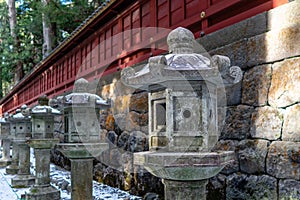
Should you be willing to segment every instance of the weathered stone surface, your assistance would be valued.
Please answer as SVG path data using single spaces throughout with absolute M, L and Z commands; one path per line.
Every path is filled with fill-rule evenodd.
M 272 72 L 271 69 L 271 65 L 262 65 L 253 68 L 245 72 L 243 82 L 242 103 L 245 104 L 256 106 L 262 106 L 267 104 L 268 92 L 271 82 L 271 76 Z
M 117 134 L 113 131 L 109 131 L 107 134 L 107 142 L 111 144 L 113 147 L 116 143 L 117 145 L 117 138 L 118 138 Z
M 71 187 L 72 191 L 71 194 L 71 199 L 81 199 L 92 200 L 93 198 L 92 194 L 93 186 L 93 160 L 94 159 L 91 158 L 87 159 L 71 159 Z
M 268 28 L 269 30 L 280 29 L 282 28 L 296 25 L 300 23 L 300 6 L 299 1 L 293 1 L 295 2 L 288 1 L 292 3 L 285 4 L 281 6 L 275 8 L 269 11 L 267 16 L 268 20 L 267 22 Z
M 232 67 L 233 66 L 238 66 L 242 69 L 244 69 L 247 67 L 246 62 L 247 62 L 246 57 L 247 53 L 246 52 L 246 46 L 247 40 L 245 39 L 243 39 L 238 41 L 227 45 L 222 47 L 220 47 L 209 52 L 210 55 L 220 55 L 227 56 L 230 58 Z
M 269 94 L 269 102 L 271 106 L 276 107 L 285 107 L 293 104 L 300 101 L 300 95 L 298 85 L 299 87 L 300 81 L 300 58 L 293 58 L 281 62 L 275 63 L 273 66 L 273 72 L 270 91 Z
M 131 95 L 127 95 L 125 96 L 118 96 L 113 98 L 113 103 L 112 110 L 115 116 L 115 114 L 121 114 L 119 113 L 125 114 L 129 112 L 129 107 L 130 99 Z
M 253 113 L 253 108 L 249 106 L 241 105 L 234 107 L 228 107 L 227 110 L 226 114 L 225 125 L 221 133 L 221 139 L 240 139 L 238 140 L 246 139 L 249 135 L 251 117 L 252 111 Z
M 293 142 L 289 142 L 277 141 L 276 142 L 272 142 L 269 148 L 269 152 L 267 158 L 267 173 L 277 178 L 292 178 L 298 180 L 300 180 L 300 143 Z
M 282 140 L 287 141 L 295 141 L 300 142 L 300 125 L 299 121 L 300 117 L 300 104 L 296 104 L 296 105 L 287 108 L 285 114 L 283 127 L 282 134 Z
M 145 151 L 149 150 L 148 136 L 144 133 L 140 131 L 135 131 L 130 133 L 130 136 L 128 140 L 128 145 L 126 150 L 132 152 L 138 152 Z
M 154 193 L 160 194 L 160 197 L 163 197 L 164 191 L 164 187 L 161 181 L 161 179 L 152 175 L 140 166 L 135 166 L 134 170 L 134 174 L 133 179 L 134 187 L 131 188 L 130 192 L 136 194 L 140 196 L 142 196 L 147 193 L 152 192 L 156 192 Z
M 197 41 L 208 51 L 216 48 L 222 46 L 232 43 L 236 41 L 263 33 L 267 31 L 267 17 L 266 19 L 267 13 L 265 12 L 260 14 L 232 25 L 224 28 L 215 32 L 198 39 Z
M 105 122 L 105 126 L 106 130 L 111 131 L 113 131 L 115 128 L 115 120 L 112 114 L 108 114 L 108 115 Z
M 108 115 L 109 111 L 108 113 L 108 110 L 100 110 L 100 114 L 99 119 L 100 127 L 103 129 L 107 128 L 106 127 L 106 122 Z
M 281 130 L 282 126 L 283 116 L 277 109 L 267 106 L 265 107 L 261 107 L 257 108 L 253 114 L 252 113 L 251 124 L 250 133 L 252 138 L 261 138 L 271 140 L 275 140 L 281 137 Z
M 243 174 L 239 175 L 238 174 L 234 174 L 227 177 L 226 199 L 229 200 L 239 199 L 240 200 L 248 200 L 267 199 L 265 200 L 273 199 L 277 199 L 277 180 L 274 178 L 266 175 L 260 176 L 256 176 L 252 175 L 248 176 Z
M 140 93 L 136 94 L 133 94 L 130 99 L 129 108 L 131 111 L 135 111 L 139 113 L 147 113 L 148 111 L 148 93 Z
M 293 200 L 300 199 L 300 181 L 297 181 L 292 179 L 288 179 L 286 180 L 280 180 L 279 183 L 279 200 Z
M 71 164 L 70 160 L 66 157 L 59 151 L 55 149 L 51 149 L 50 154 L 50 161 L 55 164 L 67 170 L 70 170 L 71 168 Z
M 149 133 L 149 125 L 146 125 L 144 126 L 139 127 L 142 129 L 140 129 L 144 134 L 145 132 L 147 136 Z
M 117 142 L 117 146 L 122 149 L 126 149 L 127 147 L 127 143 L 130 136 L 128 132 L 126 131 L 124 131 L 119 137 Z
M 132 173 L 134 172 L 133 158 L 133 154 L 130 152 L 123 152 L 122 157 L 123 168 L 124 172 L 129 173 L 127 174 Z
M 238 141 L 234 140 L 219 140 L 215 146 L 212 151 L 234 151 L 235 153 L 235 160 L 229 164 L 225 166 L 221 172 L 221 173 L 226 174 L 231 174 L 239 171 L 238 153 Z
M 249 38 L 246 46 L 247 57 L 246 55 L 247 64 L 249 67 L 265 63 L 273 62 L 281 60 L 286 58 L 295 56 L 299 55 L 300 51 L 300 26 L 294 26 L 292 27 L 285 28 L 278 30 L 273 30 L 266 33 Z
M 105 129 L 101 129 L 100 131 L 100 135 L 99 133 L 101 141 L 105 141 L 107 136 L 108 131 Z
M 239 143 L 239 156 L 240 170 L 243 172 L 248 174 L 265 173 L 265 161 L 268 150 L 268 147 L 270 142 L 266 140 L 244 140 Z
M 115 127 L 118 127 L 120 130 L 125 131 L 125 130 L 130 132 L 133 131 L 147 130 L 148 120 L 148 114 L 146 113 L 142 113 L 140 114 L 134 111 L 131 111 L 127 114 L 118 114 L 114 115 L 115 123 Z
M 140 118 L 140 114 L 136 113 L 138 112 L 132 111 L 127 115 L 126 122 L 126 130 L 129 131 L 135 131 L 140 130 L 140 123 L 139 125 Z
M 119 113 L 121 114 L 114 114 L 115 123 L 115 127 L 116 126 L 123 131 L 127 130 L 126 129 L 126 124 L 127 114 L 123 114 Z
M 121 189 L 124 189 L 124 179 L 123 181 L 124 176 L 122 171 L 119 171 L 111 167 L 108 167 L 102 164 L 103 163 L 97 163 L 94 169 L 94 178 L 100 182 L 111 186 L 113 187 L 117 187 Z
M 186 181 L 179 181 L 166 179 L 162 179 L 163 183 L 165 187 L 165 198 L 163 199 L 170 200 L 180 200 L 184 199 L 199 200 L 206 200 L 206 186 L 208 181 L 206 180 L 196 180 L 192 182 Z
M 207 200 L 214 200 L 219 199 L 217 200 L 226 199 L 225 193 L 226 189 L 226 176 L 220 174 L 210 179 L 206 187 L 208 192 L 207 195 Z
M 233 106 L 237 105 L 241 103 L 242 91 L 242 82 L 238 82 L 240 83 L 229 85 L 225 85 L 225 87 L 223 88 L 219 88 L 218 93 L 218 105 L 229 106 Z M 226 93 L 224 94 L 222 94 L 220 93 L 224 91 Z M 223 90 L 225 89 L 225 91 Z M 223 96 L 225 95 L 225 97 Z M 224 98 L 226 97 L 226 99 Z
M 110 152 L 110 159 L 109 159 L 110 161 L 109 166 L 110 166 L 116 169 L 122 169 L 122 154 L 119 149 L 115 149 L 117 148 L 113 149 Z

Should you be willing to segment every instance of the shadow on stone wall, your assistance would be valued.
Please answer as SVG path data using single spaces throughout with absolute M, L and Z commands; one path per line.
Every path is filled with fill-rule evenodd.
M 232 150 L 236 152 L 236 161 L 224 169 L 220 175 L 211 179 L 208 185 L 208 199 L 300 199 L 300 127 L 298 121 L 300 114 L 300 97 L 298 89 L 300 82 L 300 50 L 299 46 L 300 36 L 299 21 L 300 3 L 296 1 L 263 13 L 200 39 L 199 42 L 205 44 L 211 54 L 220 54 L 228 56 L 232 60 L 234 65 L 240 66 L 244 71 L 241 94 L 233 94 L 241 97 L 238 104 L 228 104 L 225 122 L 216 150 Z

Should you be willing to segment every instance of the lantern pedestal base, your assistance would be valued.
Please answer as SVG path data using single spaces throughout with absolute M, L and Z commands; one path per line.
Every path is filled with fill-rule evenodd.
M 19 175 L 19 174 L 15 176 L 11 181 L 11 183 L 12 187 L 17 188 L 25 188 L 35 184 L 35 177 L 31 175 Z
M 2 148 L 3 150 L 2 155 L 2 159 L 0 159 L 0 167 L 5 167 L 10 164 L 11 164 L 10 154 L 10 150 L 11 140 L 9 139 L 2 139 Z
M 53 187 L 54 186 L 47 185 L 49 186 L 43 186 L 45 187 L 39 186 L 35 186 L 30 189 L 29 193 L 26 193 L 26 200 L 60 200 L 60 191 Z
M 18 164 L 19 162 L 19 148 L 18 143 L 14 141 L 12 144 L 12 158 L 11 163 L 10 165 L 6 167 L 6 173 L 9 174 L 13 175 L 18 174 L 19 168 Z
M 93 169 L 93 157 L 99 156 L 101 153 L 109 148 L 108 143 L 68 143 L 64 144 L 59 144 L 55 147 L 71 160 L 71 200 L 93 200 L 92 191 Z
M 227 164 L 233 161 L 235 155 L 233 151 L 213 152 L 153 152 L 149 151 L 145 152 L 134 153 L 134 164 L 144 166 L 145 169 L 155 176 L 163 179 L 163 181 L 165 192 L 165 200 L 179 200 L 183 199 L 198 200 L 206 200 L 206 189 L 207 179 L 208 179 L 218 174 L 223 168 Z
M 12 164 L 6 167 L 6 173 L 9 174 L 13 175 L 17 174 L 19 169 L 18 165 L 12 163 Z
M 93 170 L 93 158 L 85 158 L 81 159 L 71 159 L 71 190 L 72 188 L 71 195 L 71 199 L 74 200 L 83 200 L 81 199 L 89 200 L 93 200 L 92 192 Z
M 208 180 L 207 179 L 198 181 L 192 181 L 188 182 L 184 181 L 179 181 L 169 180 L 163 179 L 163 182 L 165 190 L 165 200 L 180 200 L 184 199 L 195 200 L 206 200 L 206 186 L 208 182 Z
M 0 161 L 0 168 L 6 167 L 11 164 L 11 160 L 9 159 L 4 159 L 6 160 L 2 159 Z

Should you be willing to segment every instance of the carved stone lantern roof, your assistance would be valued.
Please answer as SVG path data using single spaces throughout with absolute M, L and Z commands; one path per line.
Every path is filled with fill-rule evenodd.
M 49 101 L 47 97 L 47 96 L 44 95 L 40 97 L 39 96 L 38 103 L 40 103 L 31 109 L 31 114 L 36 115 L 43 114 L 47 114 L 58 115 L 62 113 L 60 111 L 49 106 L 48 105 L 48 101 Z
M 109 105 L 108 102 L 103 99 L 99 96 L 95 94 L 87 93 L 88 89 L 88 81 L 82 78 L 76 80 L 74 86 L 75 86 L 74 91 L 74 92 L 64 97 L 64 105 L 67 106 L 74 106 L 79 105 L 77 106 L 93 105 L 93 103 L 96 107 L 103 106 L 107 106 Z
M 4 118 L 0 118 L 0 123 L 7 123 L 7 120 Z
M 216 85 L 221 85 L 229 83 L 235 83 L 240 81 L 242 77 L 242 70 L 238 67 L 231 67 L 229 58 L 228 57 L 216 55 L 210 59 L 200 54 L 194 52 L 194 45 L 195 41 L 193 33 L 187 29 L 180 27 L 169 33 L 167 40 L 169 48 L 169 54 L 160 56 L 151 57 L 146 65 L 138 72 L 131 68 L 125 68 L 122 72 L 121 78 L 124 83 L 133 87 L 137 87 L 142 89 L 151 90 L 150 85 L 161 84 L 169 86 L 168 81 L 204 81 L 213 83 Z
M 190 80 L 204 80 L 208 77 L 217 76 L 217 68 L 212 67 L 210 59 L 194 52 L 193 47 L 194 43 L 194 35 L 188 30 L 180 27 L 170 32 L 168 36 L 167 40 L 169 48 L 169 54 L 161 56 L 157 56 L 149 58 L 149 62 L 145 65 L 143 69 L 137 72 L 130 68 L 126 69 L 122 72 L 122 77 L 126 84 L 142 88 L 146 86 L 157 84 L 165 83 L 168 81 L 176 81 L 181 80 L 185 81 Z
M 26 120 L 30 120 L 31 116 L 29 114 L 29 110 L 28 110 L 26 105 L 22 105 L 21 109 L 17 109 L 16 112 L 17 113 L 11 116 L 13 117 L 9 118 L 13 121 L 19 121 Z

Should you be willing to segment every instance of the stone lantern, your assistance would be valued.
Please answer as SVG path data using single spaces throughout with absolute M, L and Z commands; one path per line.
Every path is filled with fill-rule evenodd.
M 38 100 L 39 104 L 31 109 L 32 133 L 32 138 L 28 142 L 30 147 L 34 148 L 34 150 L 36 161 L 36 175 L 35 184 L 26 195 L 26 199 L 35 200 L 42 200 L 46 199 L 59 200 L 60 198 L 60 193 L 57 189 L 50 185 L 50 151 L 58 142 L 59 144 L 59 139 L 55 139 L 53 135 L 54 131 L 54 119 L 55 115 L 61 115 L 60 111 L 48 106 L 48 98 L 45 96 L 41 96 Z
M 63 110 L 64 110 L 65 144 L 57 144 L 57 149 L 60 151 L 71 160 L 71 188 L 72 186 L 71 196 L 72 200 L 92 200 L 92 190 L 93 158 L 99 155 L 104 151 L 108 149 L 108 144 L 100 140 L 100 134 L 99 111 L 100 109 L 108 106 L 107 102 L 97 95 L 93 94 L 87 93 L 89 82 L 82 78 L 75 81 L 74 87 L 74 92 L 65 96 L 63 102 L 64 106 Z
M 11 163 L 10 152 L 10 147 L 11 143 L 10 136 L 10 124 L 8 121 L 8 117 L 7 115 L 3 117 L 5 118 L 1 118 L 0 121 L 0 140 L 2 140 L 2 149 L 3 149 L 2 153 L 2 157 L 0 161 L 0 167 L 5 167 Z
M 145 152 L 134 153 L 134 163 L 138 165 L 143 165 L 150 173 L 163 179 L 165 187 L 165 199 L 170 200 L 193 199 L 191 200 L 207 199 L 205 195 L 207 180 L 216 175 L 222 170 L 224 166 L 233 160 L 234 156 L 234 152 L 210 152 L 218 140 L 218 117 L 217 92 L 220 86 L 225 82 L 237 82 L 241 80 L 242 73 L 239 67 L 230 67 L 230 61 L 227 57 L 221 56 L 215 56 L 210 59 L 194 52 L 193 48 L 195 41 L 192 32 L 184 28 L 179 27 L 169 33 L 167 40 L 170 54 L 150 58 L 148 63 L 140 71 L 136 72 L 131 68 L 126 68 L 122 71 L 121 78 L 124 84 L 129 86 L 146 90 L 149 92 L 148 100 L 149 108 L 149 145 L 150 151 Z
M 14 133 L 13 137 L 14 143 L 18 144 L 17 150 L 18 148 L 18 157 L 19 161 L 18 168 L 18 173 L 12 180 L 12 187 L 26 187 L 34 184 L 35 180 L 34 175 L 33 177 L 30 173 L 30 148 L 27 143 L 27 140 L 31 138 L 31 118 L 29 114 L 29 112 L 26 105 L 22 105 L 20 112 L 19 109 L 16 114 L 12 116 L 10 120 L 13 126 L 12 128 L 14 129 L 13 133 Z
M 11 164 L 6 167 L 6 172 L 7 174 L 11 174 L 13 175 L 18 173 L 19 166 L 19 152 L 18 143 L 14 141 L 16 129 L 16 123 L 13 119 L 12 121 L 12 115 L 9 115 L 8 119 L 10 126 L 10 137 L 12 144 L 12 159 Z M 21 109 L 17 109 L 16 111 L 16 115 L 17 114 L 21 112 Z

